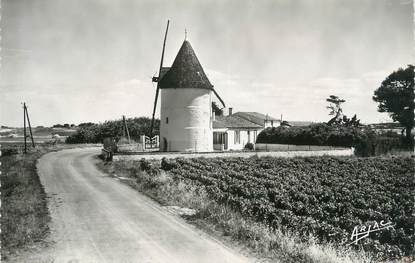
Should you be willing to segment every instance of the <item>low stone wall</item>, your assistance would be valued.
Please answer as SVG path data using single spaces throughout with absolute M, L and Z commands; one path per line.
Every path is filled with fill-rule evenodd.
M 213 144 L 213 149 L 219 151 L 224 151 L 224 144 Z
M 198 153 L 164 153 L 164 152 L 148 154 L 148 153 L 129 155 L 114 155 L 112 160 L 139 160 L 143 158 L 146 159 L 160 160 L 163 158 L 197 158 L 201 157 L 208 158 L 237 158 L 235 157 L 247 158 L 255 156 L 262 157 L 278 157 L 282 158 L 301 157 L 322 156 L 326 155 L 331 156 L 353 156 L 354 152 L 353 148 L 345 148 L 341 149 L 324 150 L 316 151 L 309 150 L 305 151 L 257 151 L 235 152 L 220 152 Z
M 281 144 L 268 144 L 258 143 L 256 144 L 255 145 L 255 150 L 258 151 L 319 151 L 326 150 L 324 151 L 331 150 L 340 150 L 349 149 L 347 148 L 341 147 L 325 146 L 305 145 L 301 145 Z
M 117 145 L 117 151 L 122 153 L 123 152 L 144 152 L 143 145 L 139 143 L 132 143 L 130 144 L 121 144 Z

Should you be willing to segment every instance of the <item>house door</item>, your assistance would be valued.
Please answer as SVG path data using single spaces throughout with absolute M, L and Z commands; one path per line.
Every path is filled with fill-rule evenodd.
M 226 150 L 228 149 L 228 136 L 227 132 L 214 132 L 213 135 L 213 144 L 218 146 L 218 145 L 223 145 L 223 149 Z M 217 150 L 219 149 L 218 147 Z
M 161 150 L 165 152 L 168 151 L 168 143 L 166 138 L 164 136 L 163 139 L 163 150 Z
M 228 148 L 228 135 L 226 132 L 221 135 L 223 135 L 223 139 L 222 141 L 224 145 L 224 150 L 227 150 Z

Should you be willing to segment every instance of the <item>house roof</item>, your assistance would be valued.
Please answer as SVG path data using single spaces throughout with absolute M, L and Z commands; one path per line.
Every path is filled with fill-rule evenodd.
M 162 79 L 166 73 L 170 70 L 170 67 L 162 67 L 159 76 L 160 74 L 159 78 Z
M 264 121 L 266 120 L 275 121 L 279 121 L 279 120 L 273 117 L 256 112 L 237 112 L 232 115 L 235 115 L 239 117 L 247 120 L 261 126 L 262 128 L 264 125 Z
M 213 122 L 213 128 L 216 129 L 223 128 L 240 129 L 244 129 L 242 128 L 249 129 L 259 129 L 263 128 L 263 126 L 256 124 L 238 116 L 232 115 L 228 115 L 230 116 L 216 116 L 214 121 Z
M 194 51 L 189 42 L 185 40 L 182 45 L 171 67 L 164 75 L 160 81 L 160 89 L 175 88 L 189 88 L 212 89 L 213 86 L 208 79 Z

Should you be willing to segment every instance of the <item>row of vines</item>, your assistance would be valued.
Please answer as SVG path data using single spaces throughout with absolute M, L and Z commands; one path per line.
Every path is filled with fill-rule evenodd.
M 331 242 L 342 245 L 349 245 L 354 227 L 382 222 L 392 222 L 394 227 L 370 233 L 368 237 L 351 246 L 364 249 L 383 259 L 399 258 L 413 254 L 413 246 L 415 242 L 414 229 L 415 224 L 413 195 L 415 191 L 414 177 L 415 169 L 414 159 L 408 158 L 356 158 L 314 157 L 312 158 L 272 158 L 184 159 L 162 160 L 162 169 L 167 170 L 176 179 L 199 185 L 207 190 L 210 196 L 219 203 L 225 204 L 240 212 L 244 216 L 249 217 L 275 228 L 296 233 L 305 238 L 312 234 L 321 242 Z

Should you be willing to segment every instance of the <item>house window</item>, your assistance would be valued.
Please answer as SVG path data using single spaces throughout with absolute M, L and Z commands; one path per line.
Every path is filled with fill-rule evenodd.
M 224 144 L 224 141 L 225 133 L 221 132 L 214 132 L 213 135 L 213 144 Z
M 167 116 L 166 118 L 166 123 L 167 125 L 169 120 Z
M 240 144 L 240 131 L 235 131 L 234 140 L 234 144 Z

